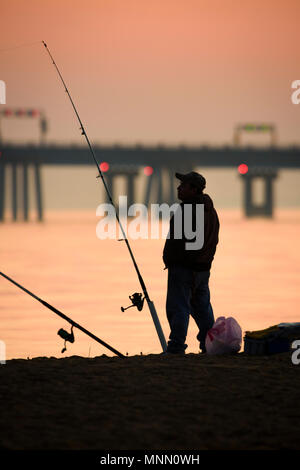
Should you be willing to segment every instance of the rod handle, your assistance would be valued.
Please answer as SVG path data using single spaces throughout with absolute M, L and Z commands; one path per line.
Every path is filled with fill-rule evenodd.
M 152 318 L 158 335 L 162 348 L 162 349 L 164 353 L 167 349 L 167 344 L 165 338 L 159 319 L 153 302 L 149 299 L 147 299 L 147 301 Z

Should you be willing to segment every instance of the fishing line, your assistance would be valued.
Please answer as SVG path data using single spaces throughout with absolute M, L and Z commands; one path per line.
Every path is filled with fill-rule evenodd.
M 90 142 L 83 125 L 74 103 L 58 67 L 55 62 L 53 57 L 48 48 L 46 43 L 43 40 L 42 42 L 59 76 L 62 82 L 64 87 L 80 125 L 81 133 L 85 138 L 94 161 L 97 167 L 98 174 L 97 178 L 101 178 L 106 192 L 108 196 L 110 202 L 115 209 L 116 217 L 129 252 L 131 258 L 133 263 L 142 289 L 146 300 L 157 332 L 163 351 L 167 350 L 167 345 L 158 317 L 154 304 L 150 299 L 143 279 L 140 272 L 135 259 L 122 225 L 120 221 L 118 213 L 112 199 L 110 192 L 106 183 L 93 149 Z M 134 293 L 131 299 L 136 299 L 137 293 Z M 133 306 L 137 306 L 136 303 L 133 302 Z

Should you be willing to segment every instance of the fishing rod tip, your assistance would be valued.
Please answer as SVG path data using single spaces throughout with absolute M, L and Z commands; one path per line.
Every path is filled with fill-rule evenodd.
M 47 43 L 46 45 L 45 41 L 42 40 L 42 44 L 43 43 L 45 47 L 47 47 Z

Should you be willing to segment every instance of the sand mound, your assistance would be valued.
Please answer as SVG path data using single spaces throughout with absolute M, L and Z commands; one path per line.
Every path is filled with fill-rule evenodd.
M 102 356 L 93 358 L 85 358 L 74 356 L 62 359 L 41 357 L 30 360 L 17 359 L 0 366 L 0 389 L 1 405 L 0 426 L 0 448 L 5 449 L 78 449 L 131 450 L 244 449 L 300 449 L 299 418 L 299 380 L 300 366 L 292 365 L 290 353 L 262 357 L 241 355 L 215 357 L 190 353 L 183 356 L 159 355 L 137 356 L 123 358 Z

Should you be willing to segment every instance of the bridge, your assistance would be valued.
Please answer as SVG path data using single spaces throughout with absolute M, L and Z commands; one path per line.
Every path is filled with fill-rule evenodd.
M 141 168 L 148 166 L 153 168 L 153 173 L 148 177 L 143 202 L 148 205 L 152 186 L 156 187 L 155 202 L 159 203 L 166 202 L 171 203 L 175 201 L 174 188 L 174 183 L 168 185 L 169 196 L 163 200 L 163 187 L 162 172 L 169 174 L 170 182 L 174 182 L 174 172 L 187 172 L 197 167 L 232 168 L 237 168 L 242 164 L 248 171 L 241 171 L 241 176 L 244 180 L 244 208 L 247 216 L 258 215 L 272 216 L 273 210 L 273 182 L 281 169 L 300 168 L 300 147 L 277 147 L 272 145 L 266 148 L 246 147 L 214 147 L 206 146 L 192 147 L 183 145 L 175 147 L 161 145 L 153 146 L 136 145 L 132 146 L 113 145 L 109 146 L 94 146 L 95 155 L 99 162 L 109 162 L 109 169 L 104 175 L 114 200 L 114 178 L 118 175 L 123 175 L 127 181 L 128 206 L 135 202 L 134 185 L 134 178 L 138 175 Z M 34 167 L 36 200 L 39 220 L 43 220 L 43 211 L 40 169 L 42 165 L 95 165 L 87 146 L 21 145 L 2 145 L 0 161 L 0 221 L 4 221 L 5 203 L 5 186 L 7 178 L 7 167 L 11 166 L 12 211 L 14 220 L 17 220 L 18 204 L 18 193 L 20 189 L 17 185 L 17 167 L 22 167 L 23 175 L 22 195 L 24 220 L 28 220 L 28 166 Z M 258 177 L 264 180 L 266 189 L 264 203 L 258 207 L 253 203 L 252 184 L 253 180 Z

